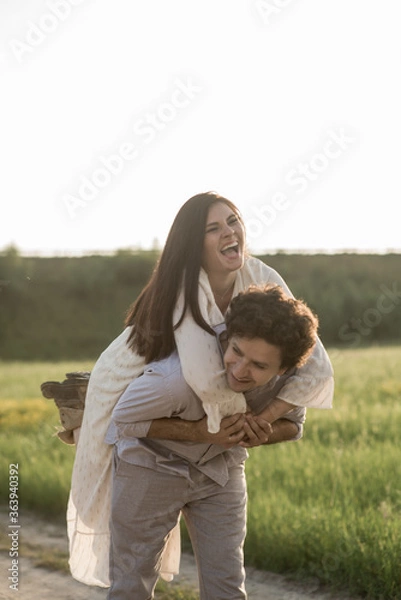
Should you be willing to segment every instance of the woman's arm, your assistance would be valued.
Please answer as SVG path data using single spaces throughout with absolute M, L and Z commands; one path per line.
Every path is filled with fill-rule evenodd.
M 244 395 L 233 392 L 228 386 L 222 366 L 220 351 L 215 337 L 202 329 L 196 324 L 191 314 L 187 312 L 180 326 L 175 333 L 175 338 L 184 376 L 186 381 L 202 401 L 208 418 L 208 429 L 215 434 L 219 429 L 219 422 L 222 417 L 239 412 L 245 412 L 246 406 Z M 333 372 L 330 361 L 321 342 L 318 338 L 315 347 L 306 364 L 298 369 L 287 381 L 278 395 L 279 399 L 294 405 L 321 408 L 331 408 L 334 389 Z M 234 293 L 236 294 L 253 284 L 278 283 L 290 297 L 294 297 L 285 282 L 277 272 L 258 259 L 251 257 L 246 262 L 243 268 L 238 272 Z M 206 273 L 201 271 L 199 286 L 199 302 L 202 315 L 211 326 L 217 325 L 223 318 L 215 303 Z M 177 322 L 182 313 L 183 305 L 183 297 L 181 292 L 173 320 Z
M 321 341 L 318 337 L 315 346 L 305 365 L 296 369 L 295 373 L 288 379 L 278 394 L 277 398 L 298 406 L 321 408 L 331 408 L 334 392 L 334 382 L 332 365 Z M 294 297 L 283 278 L 274 270 L 258 259 L 251 257 L 246 264 L 246 271 L 244 279 L 248 286 L 251 276 L 256 279 L 255 283 L 277 283 L 290 297 Z

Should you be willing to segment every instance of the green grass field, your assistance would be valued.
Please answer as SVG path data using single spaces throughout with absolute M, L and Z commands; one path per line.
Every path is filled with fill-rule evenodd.
M 401 429 L 401 347 L 376 347 L 330 352 L 336 376 L 335 408 L 330 411 L 309 409 L 303 441 L 253 449 L 247 464 L 249 499 L 248 534 L 246 544 L 246 562 L 259 568 L 300 577 L 314 577 L 334 588 L 343 588 L 372 600 L 394 600 L 401 597 L 401 463 L 398 437 Z M 69 370 L 90 370 L 93 363 L 0 363 L 0 462 L 1 482 L 7 481 L 10 463 L 18 463 L 20 476 L 20 505 L 64 520 L 74 448 L 61 443 L 55 435 L 58 423 L 58 412 L 52 401 L 41 398 L 40 383 L 49 379 L 61 380 Z M 7 486 L 2 484 L 0 501 L 7 504 Z
M 390 347 L 332 352 L 332 359 L 336 376 L 335 402 L 333 411 L 308 410 L 304 439 L 300 442 L 254 449 L 247 465 L 249 492 L 249 529 L 246 547 L 248 560 L 259 567 L 280 572 L 286 571 L 314 576 L 334 587 L 346 586 L 351 591 L 373 599 L 393 599 L 401 597 L 401 463 L 398 437 L 401 426 L 401 379 L 400 374 L 401 348 Z

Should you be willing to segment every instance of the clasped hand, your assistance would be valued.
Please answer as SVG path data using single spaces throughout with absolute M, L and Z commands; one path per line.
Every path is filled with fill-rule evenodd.
M 264 444 L 266 444 L 273 430 L 271 424 L 260 416 L 254 415 L 250 412 L 228 416 L 222 419 L 219 432 L 212 434 L 208 432 L 205 434 L 207 438 L 205 441 L 221 445 L 226 448 L 230 448 L 236 445 L 246 448 L 250 448 Z M 207 425 L 205 416 L 200 422 L 206 430 Z

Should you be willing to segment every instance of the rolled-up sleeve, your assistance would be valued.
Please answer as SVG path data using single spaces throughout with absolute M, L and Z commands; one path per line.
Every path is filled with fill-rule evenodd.
M 297 369 L 294 375 L 290 377 L 277 395 L 277 397 L 294 405 L 328 409 L 332 408 L 332 404 L 334 392 L 334 383 L 333 370 L 327 354 L 319 338 L 312 354 L 305 365 Z
M 173 394 L 170 383 L 170 376 L 164 370 L 162 365 L 155 364 L 146 369 L 144 373 L 130 384 L 120 398 L 112 413 L 111 420 L 118 438 L 125 437 L 146 437 L 150 427 L 152 420 L 165 417 L 179 416 L 184 408 L 178 398 L 182 398 L 182 394 Z
M 304 425 L 306 418 L 306 409 L 303 407 L 298 407 L 281 417 L 294 423 L 298 428 L 298 433 L 292 438 L 286 441 L 297 441 L 303 437 Z

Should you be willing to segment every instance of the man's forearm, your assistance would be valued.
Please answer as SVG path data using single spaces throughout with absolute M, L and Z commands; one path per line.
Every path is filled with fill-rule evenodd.
M 199 421 L 189 421 L 178 418 L 161 418 L 153 420 L 147 434 L 147 438 L 158 439 L 188 441 L 196 442 L 199 441 Z
M 299 426 L 294 422 L 284 418 L 279 419 L 269 426 L 269 432 L 267 441 L 263 440 L 262 429 L 257 437 L 254 430 L 258 430 L 254 422 L 252 431 L 244 422 L 243 414 L 234 416 L 223 419 L 220 431 L 216 434 L 210 434 L 207 429 L 206 417 L 197 421 L 189 421 L 178 418 L 161 418 L 152 421 L 150 428 L 147 434 L 147 438 L 158 439 L 188 441 L 200 443 L 214 443 L 229 447 L 239 444 L 248 447 L 264 444 L 270 445 L 292 440 L 298 437 L 299 431 Z M 248 443 L 241 444 L 241 441 L 244 437 L 246 431 L 249 436 Z M 243 428 L 245 425 L 245 432 Z
M 282 442 L 289 441 L 297 437 L 299 433 L 299 429 L 298 425 L 294 422 L 284 418 L 279 419 L 272 424 L 272 432 L 269 437 L 267 444 L 274 444 Z
M 162 418 L 153 420 L 147 434 L 146 438 L 183 441 L 189 441 L 193 442 L 224 445 L 226 447 L 230 447 L 237 444 L 245 435 L 243 428 L 245 418 L 243 414 L 237 414 L 222 419 L 219 432 L 213 434 L 208 431 L 206 417 L 196 421 L 190 421 L 178 418 Z

